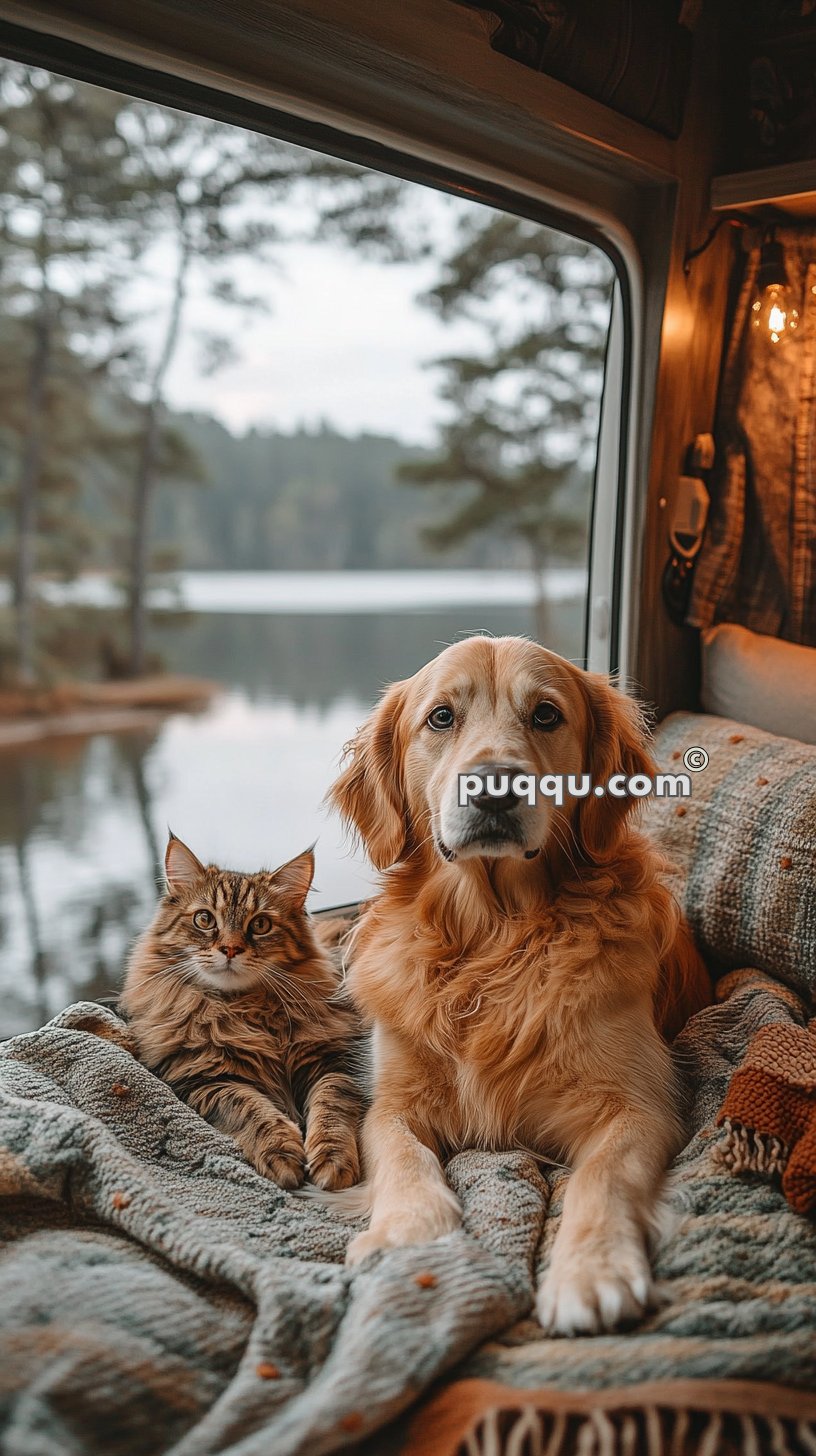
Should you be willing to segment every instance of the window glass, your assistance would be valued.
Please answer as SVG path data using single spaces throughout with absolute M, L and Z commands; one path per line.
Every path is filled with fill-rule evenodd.
M 463 633 L 529 633 L 573 659 L 583 659 L 593 478 L 614 270 L 596 247 L 519 217 L 258 135 L 12 63 L 0 63 L 0 546 L 3 576 L 0 606 L 0 1035 L 35 1025 L 71 1000 L 115 993 L 127 948 L 147 920 L 157 890 L 168 823 L 202 858 L 247 869 L 276 865 L 318 838 L 315 907 L 360 898 L 372 881 L 320 805 L 343 747 L 386 682 L 406 675 Z

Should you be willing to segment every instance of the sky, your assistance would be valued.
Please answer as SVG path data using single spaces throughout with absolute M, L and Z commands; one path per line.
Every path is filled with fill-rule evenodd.
M 303 241 L 302 235 L 314 229 L 317 200 L 343 207 L 344 192 L 314 191 L 315 182 L 303 183 L 282 195 L 267 195 L 260 186 L 233 204 L 231 220 L 241 226 L 263 219 L 278 226 L 284 236 L 300 231 L 302 240 L 277 245 L 273 261 L 238 259 L 220 269 L 241 292 L 263 296 L 268 307 L 240 312 L 214 300 L 207 288 L 208 271 L 201 263 L 194 263 L 183 315 L 182 339 L 164 386 L 165 397 L 175 409 L 211 413 L 237 434 L 255 426 L 290 431 L 327 422 L 349 435 L 365 431 L 393 435 L 407 443 L 433 445 L 446 408 L 437 395 L 442 373 L 431 365 L 439 356 L 476 352 L 485 347 L 485 333 L 474 321 L 442 321 L 421 297 L 439 278 L 439 256 L 413 264 L 380 263 L 342 243 Z M 177 261 L 173 239 L 159 236 L 139 262 L 124 303 L 149 360 L 160 357 Z M 460 242 L 456 223 L 472 214 L 489 216 L 493 211 L 467 199 L 449 197 L 417 184 L 404 183 L 394 207 L 405 236 L 430 238 L 440 256 Z M 226 127 L 221 153 L 195 133 L 183 136 L 169 162 L 187 169 L 184 182 L 195 191 L 200 179 L 228 170 L 245 145 L 240 130 Z M 512 327 L 529 321 L 531 303 L 506 280 L 481 307 L 494 324 Z M 211 375 L 201 369 L 201 334 L 222 333 L 237 345 L 237 357 Z M 71 260 L 62 265 L 71 277 Z
M 246 316 L 212 302 L 200 277 L 193 282 L 186 308 L 184 337 L 167 382 L 167 397 L 172 407 L 212 413 L 237 434 L 254 425 L 292 430 L 301 424 L 314 425 L 326 419 L 350 435 L 364 431 L 394 435 L 409 443 L 432 444 L 441 407 L 436 396 L 436 372 L 426 365 L 439 355 L 480 345 L 482 332 L 469 322 L 444 323 L 416 298 L 435 281 L 438 269 L 433 258 L 417 264 L 376 263 L 337 243 L 291 243 L 282 249 L 280 267 L 243 261 L 234 266 L 241 289 L 268 299 L 268 308 Z M 173 261 L 169 248 L 159 242 L 148 259 L 149 280 L 135 287 L 130 303 L 143 316 L 142 335 L 150 350 L 155 349 Z M 197 330 L 223 328 L 238 344 L 241 357 L 209 378 L 201 376 Z
M 494 211 L 472 200 L 444 195 L 418 184 L 404 183 L 393 207 L 398 235 L 431 243 L 433 255 L 412 264 L 379 261 L 341 241 L 312 241 L 319 205 L 343 207 L 348 194 L 305 182 L 277 200 L 259 188 L 238 198 L 228 217 L 237 229 L 264 220 L 292 241 L 270 245 L 267 259 L 237 257 L 217 269 L 242 294 L 260 295 L 267 306 L 240 312 L 214 300 L 207 286 L 214 278 L 206 263 L 194 263 L 185 306 L 182 341 L 165 384 L 165 396 L 174 408 L 212 413 L 237 434 L 253 426 L 290 430 L 328 422 L 348 435 L 365 431 L 393 435 L 407 443 L 433 445 L 446 408 L 437 395 L 442 375 L 432 361 L 451 354 L 482 352 L 486 346 L 485 322 L 505 333 L 524 326 L 541 304 L 537 285 L 512 271 L 494 275 L 495 290 L 478 304 L 481 320 L 442 320 L 421 296 L 440 280 L 439 263 L 463 242 L 459 227 L 470 218 L 490 218 Z M 158 237 L 136 273 L 130 300 L 149 356 L 158 356 L 176 267 L 173 239 Z M 220 332 L 236 343 L 238 357 L 208 377 L 201 369 L 201 331 Z M 189 184 L 222 165 L 238 134 L 227 128 L 224 158 L 216 152 L 191 155 Z

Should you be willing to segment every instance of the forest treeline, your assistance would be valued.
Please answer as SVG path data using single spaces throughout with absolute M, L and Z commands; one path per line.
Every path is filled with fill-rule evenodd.
M 202 465 L 200 483 L 177 483 L 158 494 L 155 516 L 156 539 L 174 543 L 176 559 L 189 569 L 389 569 L 482 566 L 528 568 L 523 544 L 496 531 L 451 544 L 443 552 L 427 538 L 427 530 L 451 504 L 451 491 L 443 487 L 412 490 L 404 478 L 405 467 L 421 467 L 434 458 L 433 451 L 413 448 L 392 437 L 367 433 L 347 437 L 328 424 L 291 433 L 254 429 L 236 437 L 214 418 L 200 415 L 174 415 L 172 424 Z M 586 517 L 590 479 L 584 471 L 565 483 L 565 503 L 578 523 Z M 94 507 L 105 512 L 104 491 Z M 462 485 L 459 496 L 466 500 L 468 490 Z

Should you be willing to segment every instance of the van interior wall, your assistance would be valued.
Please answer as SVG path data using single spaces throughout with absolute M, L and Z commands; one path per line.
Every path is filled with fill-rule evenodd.
M 447 0 L 414 0 L 411 6 L 383 6 L 368 0 L 258 0 L 237 9 L 206 0 L 197 5 L 194 27 L 185 0 L 144 0 L 138 8 L 122 0 L 0 0 L 0 42 L 9 54 L 196 110 L 195 88 L 209 88 L 211 112 L 263 130 L 264 115 L 293 115 L 312 127 L 311 144 L 320 147 L 320 128 L 336 127 L 378 163 L 378 149 L 392 147 L 435 167 L 549 198 L 564 211 L 607 220 L 609 237 L 624 236 L 642 259 L 646 287 L 641 332 L 644 365 L 635 409 L 638 422 L 633 481 L 636 518 L 626 581 L 627 670 L 662 714 L 676 707 L 697 704 L 696 634 L 671 626 L 660 599 L 660 576 L 667 552 L 665 509 L 691 437 L 712 428 L 724 324 L 729 244 L 726 237 L 699 259 L 687 280 L 682 259 L 709 227 L 708 193 L 719 145 L 716 17 L 701 26 L 695 38 L 694 72 L 683 132 L 676 143 L 555 81 L 492 51 L 477 13 Z
M 722 165 L 724 145 L 723 78 L 726 45 L 714 7 L 707 7 L 695 35 L 692 79 L 680 138 L 676 144 L 677 181 L 671 254 L 664 298 L 655 299 L 650 314 L 663 307 L 659 342 L 647 338 L 645 370 L 658 375 L 643 527 L 642 573 L 638 590 L 642 606 L 633 647 L 634 676 L 661 716 L 679 708 L 697 708 L 699 685 L 699 637 L 696 630 L 673 625 L 662 604 L 661 579 L 669 551 L 667 533 L 678 476 L 683 473 L 687 448 L 696 435 L 713 430 L 734 259 L 733 230 L 723 227 L 711 246 L 684 271 L 684 256 L 704 239 L 714 219 L 710 211 L 710 180 Z M 659 261 L 646 257 L 648 286 L 660 293 Z

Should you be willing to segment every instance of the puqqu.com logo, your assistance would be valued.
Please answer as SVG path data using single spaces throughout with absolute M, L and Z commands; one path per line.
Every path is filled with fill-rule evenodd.
M 687 749 L 683 756 L 683 763 L 685 768 L 690 772 L 698 773 L 704 770 L 709 764 L 709 755 L 705 749 L 699 746 L 694 746 Z

